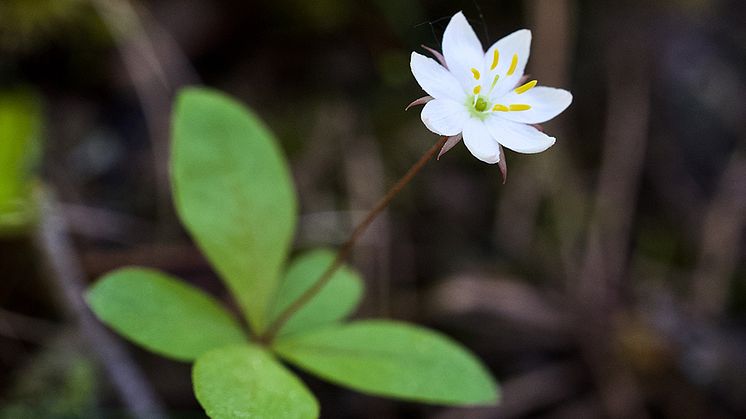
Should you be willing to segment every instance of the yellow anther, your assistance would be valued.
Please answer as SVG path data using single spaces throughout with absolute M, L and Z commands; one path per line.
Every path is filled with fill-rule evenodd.
M 474 87 L 473 92 L 476 95 L 480 93 L 481 89 L 481 85 L 478 85 Z
M 536 86 L 537 82 L 537 80 L 532 80 L 515 89 L 516 94 L 522 94 Z
M 506 112 L 510 110 L 507 106 L 500 104 L 495 104 L 492 110 L 495 111 Z
M 507 72 L 508 77 L 514 73 L 517 66 L 518 60 L 518 55 L 516 54 L 514 54 L 509 68 Z
M 490 69 L 493 70 L 497 67 L 499 60 L 499 52 L 497 48 L 494 51 L 493 56 L 493 60 Z
M 477 69 L 473 68 L 471 68 L 471 72 L 473 73 L 473 77 L 477 80 L 481 79 L 480 78 L 480 73 Z
M 531 106 L 526 104 L 512 104 L 509 106 L 509 110 L 512 111 L 523 111 L 531 109 Z
M 499 79 L 499 74 L 496 74 L 491 85 L 491 90 L 494 89 L 495 86 Z

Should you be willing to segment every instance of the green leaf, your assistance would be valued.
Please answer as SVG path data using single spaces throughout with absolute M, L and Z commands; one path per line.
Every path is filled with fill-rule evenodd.
M 327 284 L 322 288 L 320 292 L 290 318 L 280 331 L 279 335 L 286 335 L 306 331 L 341 320 L 352 313 L 356 308 L 361 298 L 363 291 L 363 282 L 358 273 L 343 265 L 335 273 Z M 333 251 L 325 249 L 317 249 L 303 254 L 295 258 L 286 273 L 275 302 L 272 308 L 272 316 L 273 320 L 309 288 L 313 285 L 333 262 L 336 255 Z
M 247 341 L 246 337 L 232 315 L 227 312 L 219 302 L 201 291 L 179 280 L 157 271 L 140 268 L 125 268 L 106 275 L 88 291 L 86 300 L 99 319 L 127 338 L 152 351 L 176 360 L 191 361 L 210 349 Z
M 187 88 L 178 97 L 173 119 L 172 176 L 175 205 L 184 224 L 237 299 L 254 332 L 261 332 L 266 324 L 267 310 L 279 284 L 280 273 L 293 237 L 297 216 L 295 194 L 289 170 L 282 151 L 271 133 L 253 113 L 234 100 L 218 92 L 205 89 Z
M 497 385 L 486 369 L 476 357 L 458 343 L 437 332 L 405 323 L 377 320 L 372 320 L 331 327 L 311 333 L 289 336 L 278 340 L 273 347 L 278 354 L 297 366 L 332 382 L 366 393 L 423 402 L 451 405 L 483 405 L 496 403 L 498 398 Z
M 193 367 L 192 375 L 195 394 L 198 400 L 210 417 L 216 419 L 248 418 L 263 419 L 296 419 L 317 418 L 319 414 L 319 407 L 315 398 L 299 379 L 274 359 L 270 354 L 258 347 L 251 345 L 225 347 L 211 351 L 200 357 Z

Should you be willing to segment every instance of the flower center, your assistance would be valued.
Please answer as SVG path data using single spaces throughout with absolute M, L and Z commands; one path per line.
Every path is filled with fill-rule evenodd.
M 474 105 L 474 109 L 478 112 L 483 112 L 488 108 L 489 104 L 483 97 L 479 96 L 479 98 L 478 96 Z
M 468 96 L 466 104 L 472 116 L 482 120 L 488 117 L 489 114 L 495 112 L 516 112 L 531 110 L 532 106 L 524 103 L 512 103 L 508 104 L 496 103 L 493 105 L 489 100 L 489 96 L 485 97 L 480 94 L 482 86 L 478 84 L 472 89 L 473 95 Z M 536 86 L 537 80 L 532 80 L 512 90 L 518 95 L 522 95 Z M 472 69 L 473 77 L 478 80 L 480 76 L 476 69 Z M 498 79 L 496 75 L 493 86 Z M 513 64 L 517 60 L 514 57 Z

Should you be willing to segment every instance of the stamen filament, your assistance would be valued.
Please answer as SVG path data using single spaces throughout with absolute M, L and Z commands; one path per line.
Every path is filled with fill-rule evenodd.
M 499 74 L 496 74 L 494 78 L 490 88 L 490 93 L 493 90 L 500 77 Z

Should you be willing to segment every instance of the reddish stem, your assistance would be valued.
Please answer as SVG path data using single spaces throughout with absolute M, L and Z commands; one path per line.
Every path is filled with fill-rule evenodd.
M 427 150 L 413 166 L 390 189 L 368 213 L 362 222 L 358 224 L 349 237 L 339 250 L 333 262 L 312 286 L 307 290 L 282 312 L 259 338 L 259 342 L 268 343 L 272 342 L 284 324 L 300 309 L 323 289 L 350 254 L 355 243 L 364 233 L 369 226 L 425 165 L 429 160 L 433 158 L 443 146 L 447 140 L 448 136 L 442 136 L 431 148 Z

